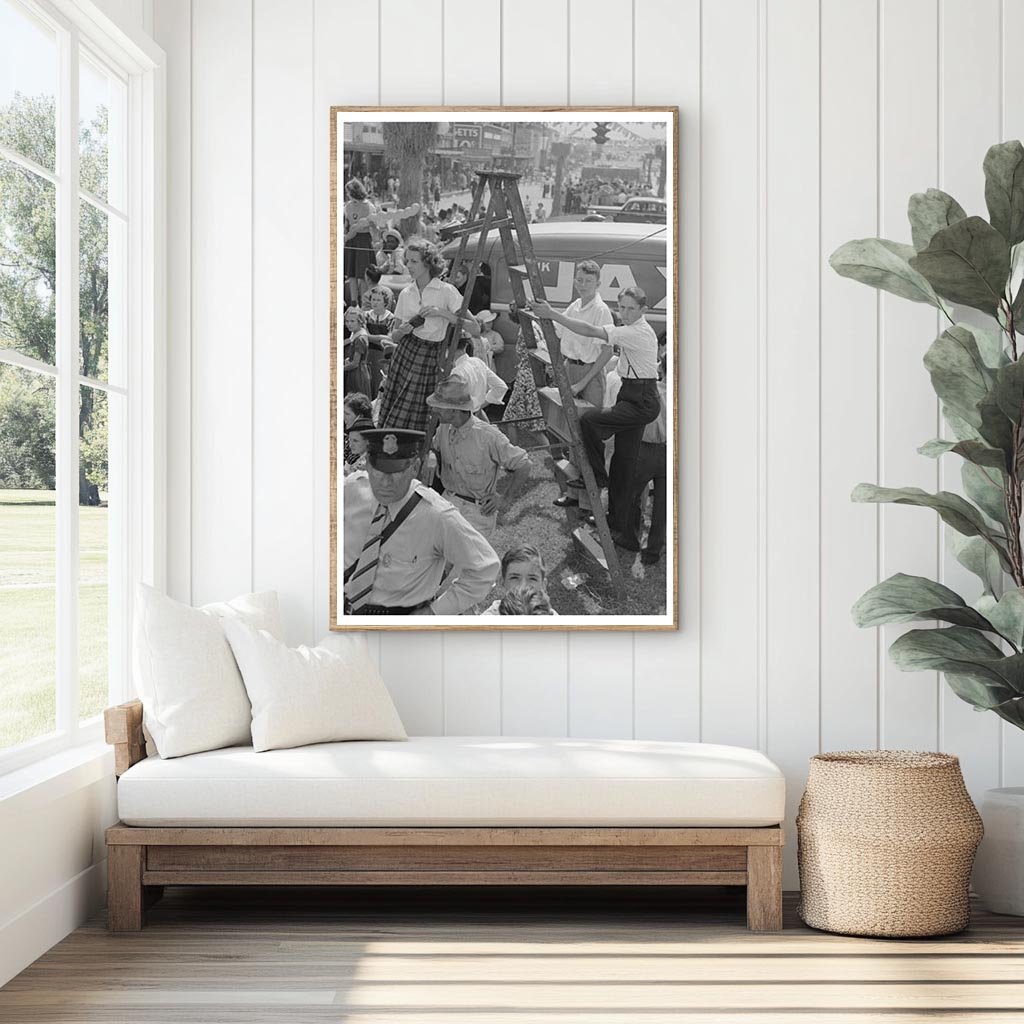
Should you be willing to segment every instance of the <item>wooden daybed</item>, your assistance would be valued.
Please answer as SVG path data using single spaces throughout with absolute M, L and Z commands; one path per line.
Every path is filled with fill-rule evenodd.
M 485 763 L 496 748 L 563 746 L 578 763 L 617 760 L 638 776 L 637 764 L 652 763 L 652 775 L 625 779 L 625 789 L 605 779 L 563 778 L 560 783 L 579 787 L 598 801 L 607 790 L 610 804 L 620 795 L 630 798 L 629 784 L 662 793 L 666 779 L 653 776 L 672 760 L 673 747 L 686 747 L 722 759 L 721 751 L 734 751 L 755 768 L 732 769 L 734 778 L 692 780 L 705 799 L 716 781 L 760 805 L 772 821 L 754 826 L 567 825 L 455 825 L 373 826 L 357 815 L 361 824 L 293 825 L 226 823 L 224 816 L 209 824 L 117 824 L 108 829 L 108 926 L 113 932 L 140 930 L 146 908 L 161 897 L 165 885 L 714 885 L 747 886 L 747 928 L 756 931 L 778 931 L 782 926 L 781 826 L 784 787 L 779 770 L 755 751 L 691 744 L 642 746 L 641 741 L 530 740 L 496 737 L 465 742 Z M 150 762 L 138 769 L 182 773 L 207 765 L 217 777 L 188 786 L 188 778 L 164 788 L 182 794 L 239 784 L 237 766 L 255 763 L 262 769 L 286 751 L 253 754 L 250 747 Z M 106 740 L 115 747 L 115 770 L 119 779 L 147 757 L 141 702 L 133 701 L 105 711 Z M 383 754 L 376 744 L 321 744 L 316 756 L 333 756 L 335 746 L 350 760 L 365 746 L 367 758 L 401 757 L 415 762 L 423 748 L 423 764 L 440 744 L 460 744 L 456 738 L 421 738 L 405 744 L 389 744 Z M 119 814 L 128 819 L 121 787 L 133 779 L 119 780 Z M 429 778 L 409 781 L 421 793 L 432 785 Z M 301 779 L 283 777 L 293 798 Z M 459 781 L 445 776 L 436 785 L 450 787 Z M 685 788 L 690 780 L 667 780 Z M 208 760 L 187 765 L 191 757 Z

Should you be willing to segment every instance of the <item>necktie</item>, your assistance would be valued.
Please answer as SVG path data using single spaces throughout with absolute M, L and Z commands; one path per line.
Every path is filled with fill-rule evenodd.
M 357 611 L 361 602 L 367 598 L 374 585 L 381 543 L 381 535 L 388 522 L 388 512 L 386 506 L 379 503 L 371 521 L 366 541 L 361 551 L 354 571 L 345 584 L 345 594 L 349 601 L 353 612 Z

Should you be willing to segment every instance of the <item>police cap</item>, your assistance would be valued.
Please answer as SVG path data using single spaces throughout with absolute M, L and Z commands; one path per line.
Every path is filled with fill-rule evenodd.
M 369 462 L 374 468 L 384 472 L 399 472 L 407 468 L 409 461 L 420 457 L 425 433 L 417 430 L 390 428 L 377 428 L 360 432 L 367 445 Z

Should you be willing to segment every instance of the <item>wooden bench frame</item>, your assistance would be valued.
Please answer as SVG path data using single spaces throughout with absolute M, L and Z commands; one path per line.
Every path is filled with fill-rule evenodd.
M 145 909 L 161 897 L 165 885 L 561 885 L 714 885 L 747 886 L 747 927 L 754 931 L 777 931 L 782 929 L 782 829 L 778 826 L 755 828 L 559 827 L 132 827 L 119 823 L 108 829 L 108 927 L 113 931 L 138 931 L 144 924 Z M 114 746 L 116 776 L 147 756 L 140 701 L 132 701 L 104 712 L 106 740 Z

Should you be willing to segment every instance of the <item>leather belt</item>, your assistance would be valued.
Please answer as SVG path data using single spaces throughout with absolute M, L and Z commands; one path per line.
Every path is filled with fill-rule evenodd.
M 425 601 L 415 606 L 387 606 L 376 604 L 364 604 L 354 611 L 349 607 L 345 607 L 346 614 L 373 615 L 406 615 L 417 614 L 429 606 L 430 601 Z

